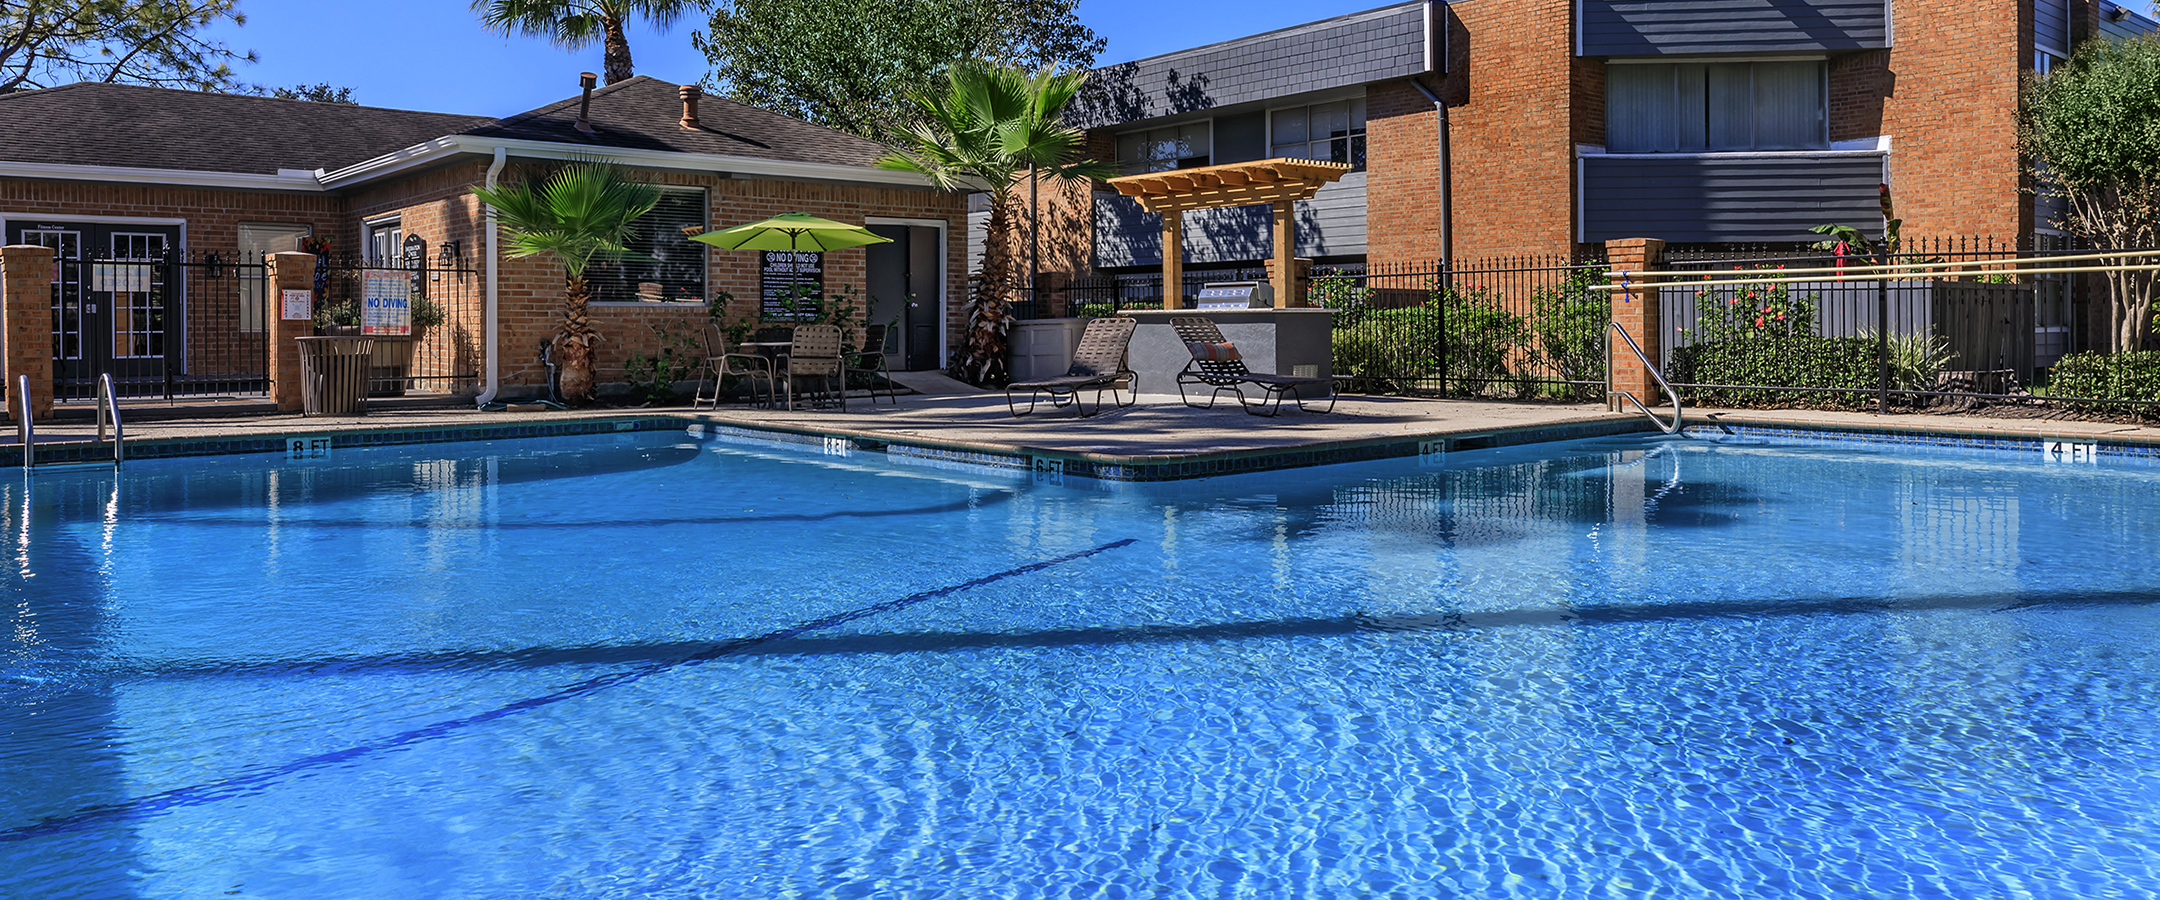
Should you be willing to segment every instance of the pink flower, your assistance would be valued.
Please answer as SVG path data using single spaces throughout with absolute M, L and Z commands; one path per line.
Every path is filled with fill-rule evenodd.
M 1781 313 L 1775 316 L 1776 320 L 1781 321 L 1785 320 L 1786 316 Z
M 1758 316 L 1754 321 L 1754 325 L 1759 328 L 1764 326 L 1765 320 Z

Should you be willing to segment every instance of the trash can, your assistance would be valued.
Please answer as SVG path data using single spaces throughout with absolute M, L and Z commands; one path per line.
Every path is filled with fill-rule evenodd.
M 296 337 L 300 350 L 303 416 L 365 415 L 374 339 L 370 337 L 333 336 Z
M 407 379 L 415 344 L 415 336 L 375 336 L 374 341 L 368 391 L 368 397 L 397 397 L 406 395 Z

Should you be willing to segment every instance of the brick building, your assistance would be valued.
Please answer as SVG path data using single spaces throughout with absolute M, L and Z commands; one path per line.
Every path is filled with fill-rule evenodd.
M 1651 236 L 1679 245 L 1800 242 L 1824 222 L 1879 228 L 1877 184 L 1893 185 L 1907 236 L 1988 236 L 2006 240 L 2052 231 L 2047 208 L 2036 209 L 2014 145 L 2019 79 L 2063 59 L 2084 38 L 2153 30 L 2154 22 L 2115 3 L 2086 0 L 1794 0 L 1772 4 L 1727 0 L 1417 0 L 1097 70 L 1069 116 L 1089 131 L 1089 152 L 1132 173 L 1288 156 L 1350 161 L 1359 169 L 1298 207 L 1298 255 L 1326 263 L 1437 264 L 1440 260 L 1565 253 L 1620 237 Z M 1160 222 L 1127 198 L 1100 191 L 1059 193 L 1044 214 L 1043 271 L 1080 273 L 1153 270 L 1161 265 Z M 1264 207 L 1188 213 L 1183 251 L 1188 270 L 1258 265 L 1271 254 Z
M 629 353 L 654 350 L 651 321 L 703 322 L 706 297 L 730 293 L 735 316 L 755 316 L 766 284 L 760 254 L 731 252 L 688 241 L 688 235 L 794 211 L 869 225 L 895 242 L 824 255 L 823 284 L 866 290 L 872 320 L 900 323 L 896 361 L 917 369 L 939 367 L 957 330 L 966 208 L 962 198 L 930 191 L 920 177 L 871 167 L 883 148 L 861 139 L 640 76 L 532 111 L 500 119 L 117 85 L 83 84 L 0 96 L 0 239 L 50 247 L 63 257 L 142 261 L 173 255 L 193 262 L 188 278 L 141 286 L 99 274 L 52 290 L 56 360 L 60 373 L 106 371 L 246 388 L 249 365 L 261 390 L 263 317 L 273 314 L 256 269 L 216 264 L 254 261 L 313 237 L 381 266 L 422 260 L 462 283 L 437 287 L 472 297 L 421 342 L 454 393 L 529 394 L 546 379 L 535 348 L 552 334 L 562 294 L 560 268 L 540 259 L 510 260 L 470 188 L 493 180 L 516 180 L 573 160 L 609 160 L 664 188 L 663 201 L 640 225 L 640 258 L 592 272 L 601 381 L 619 381 Z

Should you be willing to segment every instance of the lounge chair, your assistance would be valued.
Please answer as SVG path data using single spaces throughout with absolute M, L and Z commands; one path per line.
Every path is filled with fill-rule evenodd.
M 1188 407 L 1211 409 L 1220 393 L 1231 392 L 1239 398 L 1241 406 L 1250 414 L 1274 416 L 1280 413 L 1280 401 L 1287 393 L 1302 411 L 1307 411 L 1302 396 L 1303 388 L 1327 387 L 1329 403 L 1323 413 L 1332 411 L 1336 399 L 1330 378 L 1302 377 L 1250 372 L 1235 345 L 1225 340 L 1213 320 L 1205 317 L 1171 317 L 1170 323 L 1191 354 L 1191 360 L 1177 376 L 1181 398 Z M 1212 389 L 1205 406 L 1193 403 L 1185 392 L 1188 385 L 1206 385 Z M 1240 386 L 1250 384 L 1265 392 L 1258 402 L 1247 400 Z
M 1134 318 L 1106 317 L 1091 320 L 1082 334 L 1071 365 L 1065 375 L 1053 378 L 1010 384 L 1007 390 L 1009 410 L 1015 418 L 1033 412 L 1039 395 L 1047 392 L 1054 406 L 1075 405 L 1081 417 L 1092 415 L 1078 399 L 1080 391 L 1095 389 L 1097 401 L 1096 414 L 1101 410 L 1103 393 L 1107 391 L 1119 407 L 1130 407 L 1136 400 L 1137 375 L 1126 364 L 1127 349 L 1137 323 Z M 1018 410 L 1014 394 L 1024 390 L 1029 393 L 1030 403 L 1027 411 Z M 1130 399 L 1119 399 L 1120 388 L 1134 395 Z

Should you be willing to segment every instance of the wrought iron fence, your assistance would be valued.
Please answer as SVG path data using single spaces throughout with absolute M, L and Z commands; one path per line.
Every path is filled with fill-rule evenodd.
M 1312 304 L 1336 310 L 1333 335 L 1333 372 L 1346 391 L 1377 393 L 1589 400 L 1602 396 L 1606 382 L 1605 328 L 1610 316 L 1608 296 L 1587 288 L 1605 282 L 1606 270 L 1600 255 L 1532 256 L 1461 262 L 1446 267 L 1372 266 L 1361 271 L 1316 272 L 1309 292 Z
M 56 258 L 51 293 L 55 398 L 61 402 L 94 400 L 99 376 L 111 374 L 118 392 L 125 397 L 260 396 L 266 392 L 267 352 L 264 324 L 270 311 L 262 263 L 238 263 L 229 255 L 172 251 L 150 258 Z
M 2150 366 L 2133 353 L 2114 353 L 2088 344 L 2089 318 L 2105 288 L 2083 273 L 2049 271 L 2093 267 L 2092 251 L 2044 236 L 2020 242 L 1977 238 L 1907 241 L 1892 255 L 1865 257 L 1805 249 L 1751 248 L 1668 253 L 1664 269 L 1698 275 L 1701 284 L 1660 288 L 1662 366 L 1675 387 L 1695 402 L 1731 406 L 1796 406 L 1962 410 L 2005 403 L 2068 409 L 2150 410 L 2160 398 L 2160 381 L 2149 391 L 2136 383 L 2144 367 L 2160 371 L 2160 350 Z M 1857 267 L 1880 263 L 1929 266 L 1908 277 L 1868 278 Z
M 370 380 L 370 396 L 404 396 L 411 393 L 464 395 L 476 392 L 484 359 L 482 278 L 478 270 L 427 264 L 423 259 L 409 265 L 373 263 L 354 258 L 319 259 L 315 279 L 315 325 L 319 334 L 372 334 L 376 340 Z M 397 333 L 398 318 L 379 310 L 380 320 L 369 322 L 369 298 L 405 298 L 409 315 L 409 333 Z

